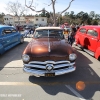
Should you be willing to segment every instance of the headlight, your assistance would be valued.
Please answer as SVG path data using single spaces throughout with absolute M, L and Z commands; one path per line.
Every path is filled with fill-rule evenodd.
M 22 54 L 22 59 L 24 62 L 28 62 L 30 59 L 29 55 L 25 54 L 23 56 Z
M 69 56 L 69 60 L 73 61 L 74 60 L 77 58 L 77 55 L 73 53 L 74 54 L 70 54 Z

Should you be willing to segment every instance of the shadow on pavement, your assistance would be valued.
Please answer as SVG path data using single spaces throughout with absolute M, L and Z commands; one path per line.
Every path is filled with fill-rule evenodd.
M 100 91 L 100 80 L 99 76 L 95 73 L 95 71 L 88 65 L 93 63 L 77 49 L 76 48 L 76 52 L 78 57 L 76 61 L 76 65 L 77 67 L 76 71 L 71 73 L 59 76 L 53 77 L 39 77 L 39 78 L 32 76 L 29 77 L 29 81 L 33 83 L 37 84 L 42 87 L 45 92 L 51 95 L 56 95 L 60 92 L 62 92 L 70 95 L 75 96 L 65 85 L 66 85 L 70 86 L 69 85 L 76 91 L 80 94 L 87 100 L 92 100 L 92 99 L 94 95 L 97 91 Z M 77 87 L 76 89 L 76 84 L 80 81 L 84 82 L 85 86 L 83 90 L 81 92 Z
M 19 44 L 14 47 L 10 49 L 0 56 L 0 70 L 1 70 L 9 63 L 16 60 L 21 60 L 21 56 L 25 48 L 29 42 L 25 41 L 23 44 Z M 11 65 L 14 67 L 15 67 L 15 65 Z M 7 66 L 10 67 L 12 66 Z

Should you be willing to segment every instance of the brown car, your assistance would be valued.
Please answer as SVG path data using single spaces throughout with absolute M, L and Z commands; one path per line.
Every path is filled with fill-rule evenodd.
M 40 27 L 35 30 L 33 38 L 30 42 L 25 49 L 23 53 L 22 58 L 24 65 L 24 69 L 23 67 L 24 72 L 26 72 L 30 73 L 35 76 L 43 76 L 50 77 L 64 74 L 75 71 L 76 67 L 75 65 L 76 55 L 74 49 L 68 44 L 64 38 L 63 31 L 60 27 Z

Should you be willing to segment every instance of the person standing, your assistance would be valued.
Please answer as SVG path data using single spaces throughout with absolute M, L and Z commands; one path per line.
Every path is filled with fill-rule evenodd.
M 28 38 L 27 37 L 27 36 L 29 33 L 29 28 L 26 27 L 24 31 L 24 37 Z
M 70 31 L 68 30 L 70 29 L 65 28 L 63 32 L 65 38 L 68 42 L 68 35 Z
M 72 45 L 74 41 L 74 37 L 75 35 L 74 30 L 70 30 L 72 31 L 68 34 L 68 42 L 72 47 Z

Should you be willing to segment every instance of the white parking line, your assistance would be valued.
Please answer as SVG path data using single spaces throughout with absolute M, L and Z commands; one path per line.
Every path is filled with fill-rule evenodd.
M 94 75 L 93 71 L 89 68 L 88 68 L 92 76 L 93 75 Z
M 79 97 L 80 100 L 87 100 L 85 98 L 76 91 L 69 85 L 65 85 L 66 87 L 78 97 Z

